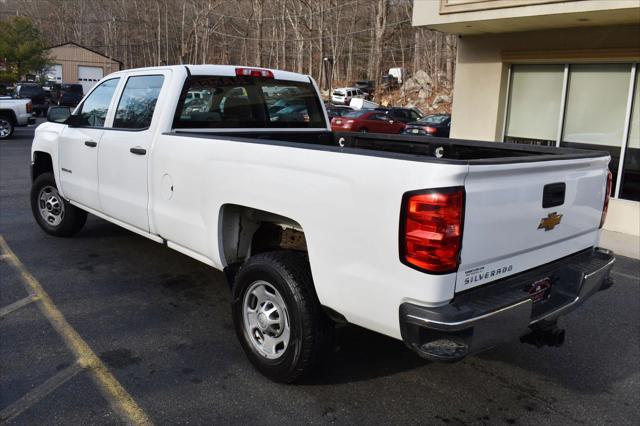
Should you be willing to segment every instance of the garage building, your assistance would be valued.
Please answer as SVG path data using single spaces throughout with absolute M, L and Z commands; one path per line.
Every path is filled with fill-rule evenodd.
M 53 64 L 47 75 L 57 82 L 74 83 L 82 83 L 85 95 L 103 76 L 122 69 L 122 62 L 78 44 L 72 42 L 69 42 L 48 48 L 49 57 Z

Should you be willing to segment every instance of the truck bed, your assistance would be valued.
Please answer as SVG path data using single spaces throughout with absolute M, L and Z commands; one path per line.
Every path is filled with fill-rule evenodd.
M 179 130 L 172 133 L 197 137 L 223 138 L 240 142 L 261 143 L 311 149 L 323 149 L 363 155 L 384 156 L 411 161 L 420 161 L 459 164 L 497 164 L 593 158 L 608 156 L 607 152 L 559 147 L 552 147 L 518 144 L 418 136 L 383 134 L 339 133 L 324 131 L 274 131 L 270 130 L 222 132 L 218 131 L 185 131 Z

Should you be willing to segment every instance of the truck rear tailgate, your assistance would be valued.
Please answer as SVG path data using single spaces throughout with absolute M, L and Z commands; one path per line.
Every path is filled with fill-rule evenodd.
M 598 244 L 599 230 L 606 189 L 608 156 L 594 158 L 484 165 L 470 165 L 465 184 L 466 197 L 460 265 L 456 279 L 456 293 L 556 260 Z

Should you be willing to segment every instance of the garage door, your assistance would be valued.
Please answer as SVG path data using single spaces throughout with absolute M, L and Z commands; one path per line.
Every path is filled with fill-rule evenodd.
M 83 91 L 86 95 L 97 83 L 103 76 L 103 69 L 100 67 L 78 66 L 78 81 L 83 87 Z
M 51 80 L 57 82 L 62 82 L 62 65 L 60 65 L 56 64 L 47 70 L 46 75 L 47 80 Z

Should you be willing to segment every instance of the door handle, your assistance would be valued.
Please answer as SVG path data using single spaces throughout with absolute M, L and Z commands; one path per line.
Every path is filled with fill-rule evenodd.
M 138 147 L 132 147 L 131 149 L 130 147 L 130 152 L 137 155 L 145 155 L 146 153 L 146 149 Z
M 92 148 L 97 146 L 97 142 L 93 141 L 85 141 L 84 144 L 89 147 L 93 147 Z

